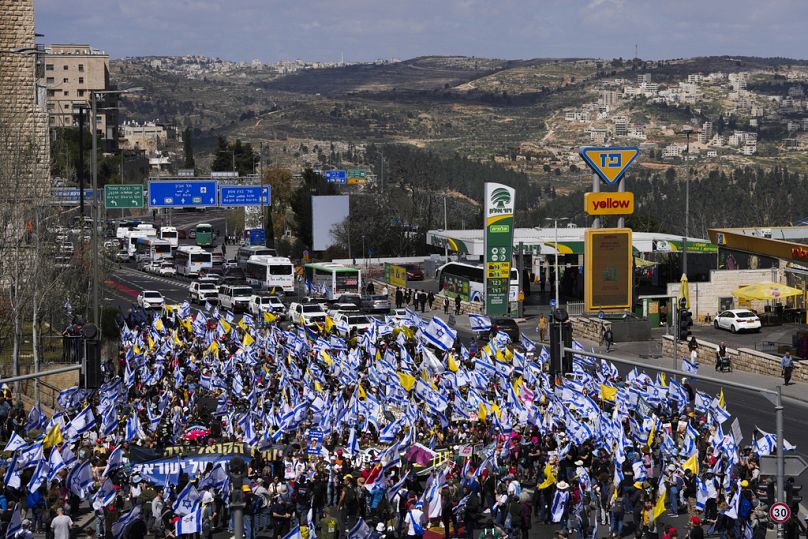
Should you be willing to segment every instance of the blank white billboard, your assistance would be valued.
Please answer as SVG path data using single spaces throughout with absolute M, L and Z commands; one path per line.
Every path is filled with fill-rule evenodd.
M 312 196 L 313 251 L 319 251 L 326 250 L 336 242 L 331 233 L 332 228 L 336 225 L 342 223 L 349 215 L 349 195 L 338 195 L 336 196 Z

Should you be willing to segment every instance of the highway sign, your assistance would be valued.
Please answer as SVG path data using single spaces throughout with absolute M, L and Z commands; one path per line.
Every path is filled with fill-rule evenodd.
M 149 208 L 169 207 L 179 208 L 184 207 L 217 207 L 218 182 L 214 180 L 199 180 L 173 181 L 150 181 L 148 185 L 148 194 Z
M 104 187 L 104 206 L 108 209 L 119 209 L 144 208 L 144 192 L 142 184 L 109 184 Z
M 324 174 L 326 181 L 330 183 L 345 184 L 347 183 L 347 174 L 345 170 L 325 170 Z
M 220 190 L 219 205 L 223 207 L 244 206 L 261 206 L 262 202 L 260 194 L 262 189 L 261 186 L 245 186 L 221 185 Z M 263 205 L 271 205 L 271 186 L 265 185 L 263 188 Z
M 363 169 L 347 169 L 347 184 L 365 184 L 367 180 L 366 175 L 366 171 Z
M 635 147 L 589 147 L 580 149 L 580 155 L 584 160 L 600 177 L 606 184 L 612 185 L 617 183 L 628 168 L 638 156 L 640 151 Z
M 805 471 L 808 466 L 808 462 L 799 455 L 795 454 L 784 455 L 784 477 L 798 477 Z M 766 455 L 760 457 L 760 469 L 761 475 L 767 475 L 776 476 L 777 472 L 777 459 L 776 455 Z
M 554 299 L 550 299 L 549 304 L 552 309 L 555 309 L 557 305 L 556 300 Z
M 769 516 L 772 521 L 777 524 L 783 524 L 788 521 L 791 517 L 791 510 L 787 504 L 783 502 L 777 502 L 772 504 L 769 510 Z
M 80 205 L 80 190 L 77 188 L 57 188 L 52 190 L 51 193 L 53 200 L 53 204 L 65 206 L 74 205 Z M 92 203 L 93 191 L 92 189 L 85 189 L 84 192 L 85 203 Z

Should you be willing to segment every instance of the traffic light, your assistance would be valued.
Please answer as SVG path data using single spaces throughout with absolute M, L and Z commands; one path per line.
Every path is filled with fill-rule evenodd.
M 552 314 L 550 328 L 550 363 L 549 368 L 551 376 L 562 375 L 568 372 L 572 372 L 572 356 L 570 353 L 562 354 L 562 347 L 572 347 L 572 327 L 569 321 L 569 315 L 565 309 L 558 308 Z M 559 333 L 559 326 L 561 326 L 561 330 Z
M 686 309 L 679 309 L 679 315 L 678 324 L 679 340 L 683 341 L 686 340 L 690 333 L 689 329 L 693 324 L 692 320 L 692 316 L 691 312 Z

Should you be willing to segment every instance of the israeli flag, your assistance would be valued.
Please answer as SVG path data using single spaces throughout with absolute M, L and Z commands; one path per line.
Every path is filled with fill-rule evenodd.
M 43 429 L 47 422 L 46 418 L 44 414 L 39 407 L 32 407 L 28 415 L 26 424 L 25 426 L 25 430 L 28 431 L 36 429 L 41 430 Z
M 130 442 L 135 439 L 140 437 L 140 432 L 141 428 L 139 418 L 137 412 L 133 411 L 131 416 L 128 419 L 126 425 L 125 441 Z
M 108 477 L 94 495 L 93 498 L 92 506 L 94 510 L 99 511 L 104 507 L 110 505 L 114 502 L 117 492 L 113 483 Z
M 180 318 L 184 319 L 190 316 L 190 307 L 189 303 L 186 301 L 180 305 L 178 311 Z
M 86 406 L 69 424 L 67 429 L 69 438 L 72 433 L 76 437 L 87 432 L 96 426 L 96 421 L 94 415 L 90 406 Z
M 135 505 L 132 510 L 124 514 L 116 521 L 112 525 L 112 531 L 113 539 L 121 539 L 127 531 L 128 527 L 140 517 L 141 509 L 141 505 Z
M 348 531 L 347 535 L 347 539 L 367 539 L 372 533 L 370 528 L 366 522 L 360 517 L 355 524 L 352 529 Z M 284 539 L 293 539 L 287 535 Z M 298 539 L 300 538 L 293 538 Z
M 439 317 L 435 316 L 421 333 L 427 342 L 440 349 L 446 351 L 452 348 L 457 337 L 456 331 L 452 329 L 442 320 Z
M 352 426 L 349 436 L 347 448 L 346 448 L 348 453 L 352 457 L 356 456 L 359 452 L 359 446 L 356 434 L 356 429 Z
M 689 361 L 688 359 L 683 357 L 682 359 L 681 368 L 682 371 L 693 374 L 697 374 L 698 369 L 698 365 Z
M 81 498 L 84 498 L 93 482 L 92 470 L 89 461 L 85 461 L 80 465 L 73 469 L 67 476 L 66 483 L 72 493 Z
M 469 320 L 472 331 L 477 332 L 489 332 L 492 326 L 491 319 L 485 315 L 477 314 L 469 314 Z
M 22 529 L 22 515 L 21 508 L 19 503 L 16 503 L 11 518 L 8 525 L 6 529 L 6 538 L 15 538 Z
M 48 460 L 48 464 L 47 481 L 50 482 L 55 478 L 58 472 L 66 467 L 65 461 L 63 459 L 59 449 L 53 448 L 50 455 Z
M 302 539 L 302 537 L 299 526 L 297 526 L 291 530 L 282 538 L 284 539 Z
M 12 432 L 12 435 L 9 441 L 5 447 L 3 451 L 6 452 L 12 452 L 26 446 L 27 444 L 24 439 L 15 432 Z
M 563 517 L 564 512 L 569 496 L 569 492 L 558 490 L 555 493 L 551 507 L 551 515 L 553 523 L 560 523 Z
M 110 472 L 114 471 L 118 468 L 123 466 L 123 461 L 122 446 L 120 445 L 114 449 L 109 456 L 107 464 L 101 477 L 108 477 Z
M 536 343 L 524 335 L 524 333 L 520 333 L 520 342 L 527 352 L 534 352 L 536 349 Z
M 46 460 L 42 459 L 38 461 L 38 463 L 30 480 L 27 487 L 29 492 L 33 492 L 37 490 L 47 478 L 47 473 L 48 465 Z
M 182 516 L 188 515 L 195 511 L 201 500 L 201 495 L 190 481 L 178 495 L 173 505 L 173 510 L 177 515 Z

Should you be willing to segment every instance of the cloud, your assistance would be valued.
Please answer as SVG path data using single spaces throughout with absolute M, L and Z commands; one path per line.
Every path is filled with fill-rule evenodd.
M 117 57 L 131 55 L 199 54 L 241 61 L 258 58 L 268 62 L 292 58 L 333 61 L 344 51 L 346 59 L 357 60 L 437 54 L 458 54 L 504 58 L 528 58 L 544 56 L 631 57 L 637 42 L 642 57 L 655 59 L 700 55 L 731 54 L 808 57 L 808 41 L 802 39 L 804 21 L 808 20 L 808 2 L 799 0 L 610 0 L 294 0 L 37 0 L 37 30 L 46 34 L 45 42 L 87 42 Z

